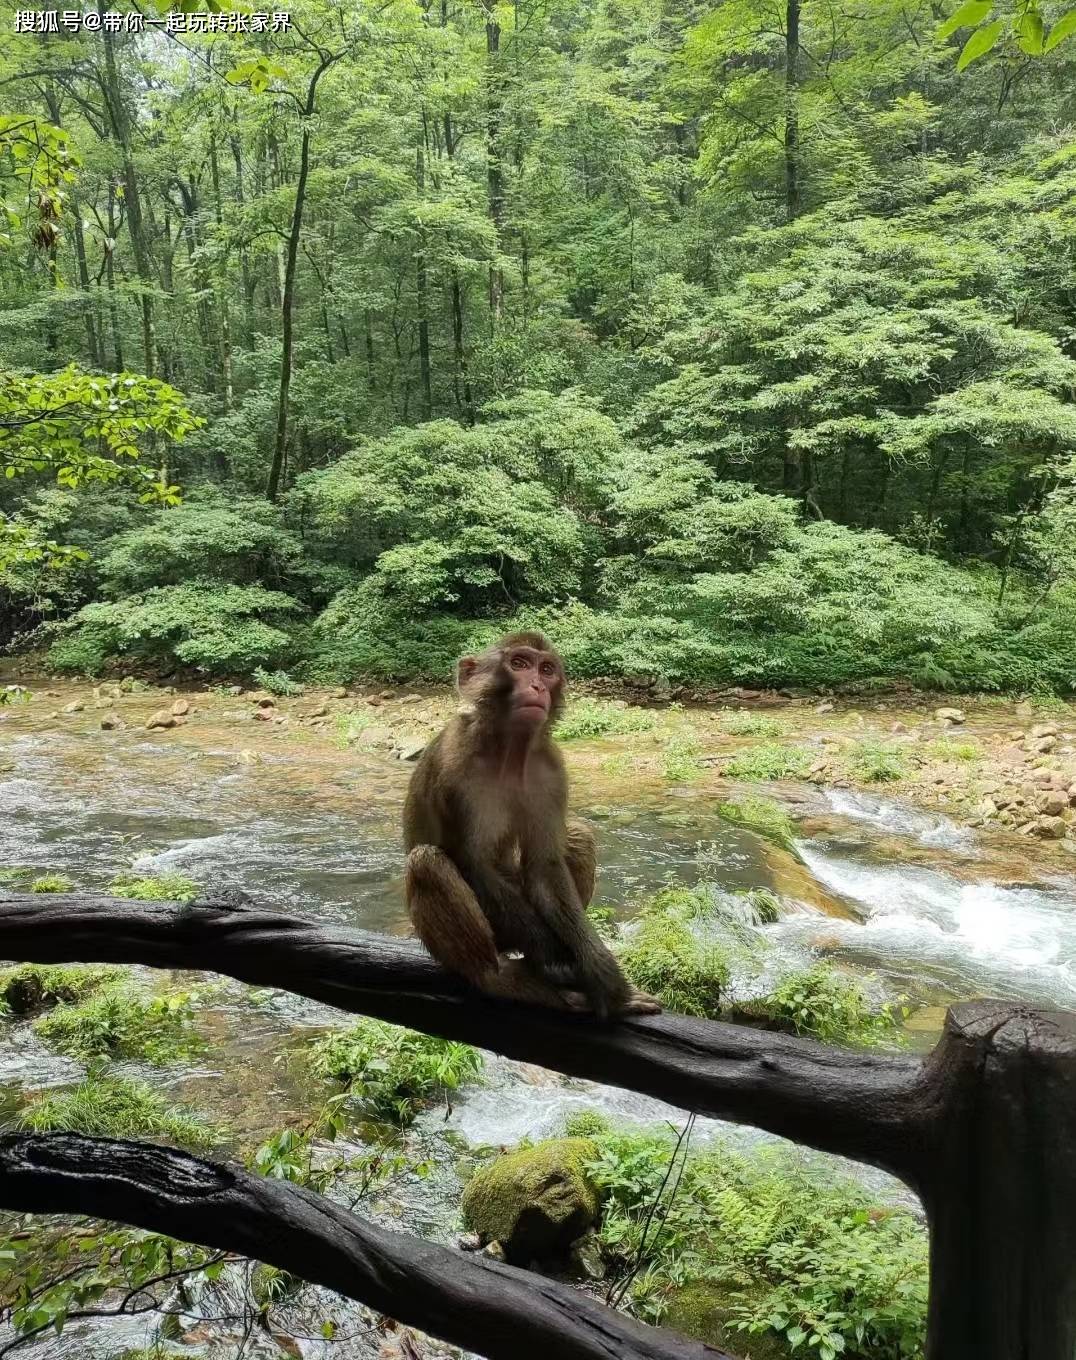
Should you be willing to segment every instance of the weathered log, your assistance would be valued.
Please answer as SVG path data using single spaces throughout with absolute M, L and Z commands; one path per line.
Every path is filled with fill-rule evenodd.
M 260 1260 L 331 1289 L 427 1333 L 498 1360 L 731 1360 L 719 1351 L 665 1329 L 649 1327 L 604 1306 L 576 1290 L 534 1274 L 375 1227 L 335 1203 L 302 1188 L 157 1146 L 64 1133 L 0 1135 L 0 1206 L 33 1213 L 77 1213 L 117 1221 Z
M 983 1002 L 963 1005 L 950 1011 L 943 1036 L 929 1060 L 924 1102 L 932 1137 L 922 1161 L 926 1170 L 919 1187 L 931 1224 L 931 1280 L 927 1354 L 930 1360 L 1072 1360 L 1076 1353 L 1076 1014 L 1058 1011 L 1043 1012 L 1010 1003 Z
M 613 1024 L 485 999 L 440 968 L 413 942 L 314 922 L 228 899 L 191 904 L 145 903 L 92 894 L 22 895 L 0 892 L 0 957 L 34 962 L 107 962 L 216 971 L 251 984 L 282 988 L 344 1009 L 475 1044 L 569 1074 L 646 1093 L 695 1112 L 750 1124 L 818 1148 L 872 1162 L 917 1185 L 928 1132 L 922 1124 L 924 1068 L 920 1060 L 856 1053 L 789 1036 L 668 1014 Z

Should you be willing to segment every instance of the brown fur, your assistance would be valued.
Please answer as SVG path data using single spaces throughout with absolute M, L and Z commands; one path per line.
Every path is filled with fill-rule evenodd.
M 562 755 L 549 736 L 564 703 L 562 661 L 541 633 L 512 633 L 478 657 L 461 658 L 458 670 L 462 709 L 427 749 L 414 772 L 404 809 L 407 901 L 414 928 L 433 957 L 486 992 L 563 1008 L 581 1009 L 585 1000 L 599 1014 L 653 1012 L 657 1003 L 632 988 L 584 912 L 595 882 L 595 839 L 584 823 L 567 823 L 567 777 Z M 505 960 L 505 954 L 522 954 L 522 960 Z

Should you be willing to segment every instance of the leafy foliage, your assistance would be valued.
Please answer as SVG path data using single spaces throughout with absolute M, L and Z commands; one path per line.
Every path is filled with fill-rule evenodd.
M 437 1038 L 375 1020 L 362 1020 L 348 1030 L 330 1033 L 315 1041 L 311 1053 L 311 1066 L 315 1074 L 344 1083 L 352 1094 L 362 1099 L 375 1117 L 406 1125 L 412 1122 L 422 1107 L 441 1094 L 455 1090 L 466 1081 L 476 1078 L 483 1066 L 480 1053 L 469 1045 Z
M 756 1018 L 787 1024 L 794 1032 L 829 1042 L 865 1046 L 897 1041 L 899 1024 L 906 1013 L 901 1007 L 872 1001 L 862 981 L 823 962 L 804 970 L 785 974 L 767 995 L 745 1004 L 741 1010 Z
M 706 1286 L 724 1306 L 725 1343 L 744 1349 L 752 1343 L 737 1330 L 759 1337 L 777 1335 L 792 1350 L 833 1358 L 841 1353 L 859 1360 L 919 1360 L 924 1342 L 928 1268 L 926 1231 L 908 1212 L 873 1205 L 864 1189 L 850 1180 L 823 1178 L 787 1153 L 738 1154 L 720 1143 L 695 1154 L 677 1154 L 669 1135 L 618 1131 L 591 1119 L 585 1122 L 586 1135 L 598 1143 L 600 1155 L 587 1169 L 605 1197 L 600 1236 L 603 1255 L 614 1278 L 641 1264 L 628 1296 L 632 1309 L 651 1321 L 667 1318 L 679 1327 L 692 1319 L 677 1312 L 677 1299 L 688 1285 Z M 682 1160 L 682 1170 L 670 1177 L 669 1166 Z M 577 1120 L 569 1126 L 572 1134 L 582 1131 Z
M 145 999 L 122 985 L 95 990 L 75 1002 L 60 1004 L 33 1023 L 35 1031 L 46 1044 L 58 1051 L 86 1062 L 118 1058 L 136 1058 L 159 1064 L 174 1062 L 202 1050 L 205 1044 L 194 1028 L 193 994 L 179 993 Z

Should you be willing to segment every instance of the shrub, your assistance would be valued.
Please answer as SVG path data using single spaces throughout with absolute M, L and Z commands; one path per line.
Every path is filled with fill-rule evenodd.
M 696 778 L 699 772 L 699 757 L 701 753 L 701 747 L 697 736 L 689 730 L 676 734 L 666 743 L 663 755 L 663 774 L 665 779 L 672 783 L 686 783 Z
M 258 665 L 252 673 L 252 679 L 258 686 L 272 694 L 279 696 L 294 696 L 301 695 L 304 691 L 304 685 L 292 679 L 286 671 L 279 670 L 271 672 Z
M 421 1108 L 443 1092 L 457 1089 L 462 1083 L 477 1076 L 484 1064 L 480 1052 L 465 1044 L 444 1040 L 375 1020 L 363 1020 L 347 1030 L 326 1034 L 312 1044 L 311 1066 L 316 1075 L 342 1082 L 366 1103 L 377 1117 L 405 1125 L 411 1123 Z
M 104 965 L 52 965 L 24 964 L 0 972 L 0 997 L 13 1014 L 24 1014 L 62 1004 L 78 1003 L 107 985 L 113 985 L 124 977 L 124 970 Z
M 558 722 L 555 733 L 558 740 L 567 741 L 583 738 L 596 738 L 652 730 L 656 724 L 655 714 L 639 708 L 587 698 L 581 698 L 570 703 L 565 714 Z
M 787 848 L 793 843 L 794 825 L 789 813 L 778 803 L 770 799 L 749 796 L 721 804 L 718 810 L 724 819 L 753 831 Z
M 76 1003 L 61 1005 L 35 1022 L 34 1029 L 45 1043 L 56 1050 L 82 1061 L 93 1061 L 108 1058 L 142 1059 L 157 1064 L 165 1064 L 179 1060 L 203 1049 L 205 1044 L 194 1031 L 191 994 L 175 994 L 165 997 L 143 998 L 121 989 L 94 992 Z
M 300 606 L 288 595 L 258 586 L 226 584 L 207 579 L 192 578 L 181 585 L 153 588 L 115 602 L 97 602 L 83 606 L 72 622 L 69 633 L 54 644 L 48 655 L 49 664 L 61 671 L 91 674 L 99 672 L 107 659 L 125 657 L 158 663 L 185 664 L 211 674 L 249 673 L 255 666 L 279 660 L 293 645 L 284 625 Z
M 664 914 L 656 904 L 636 921 L 619 950 L 620 961 L 627 975 L 636 986 L 658 997 L 667 1009 L 688 1015 L 716 1017 L 720 1014 L 723 993 L 729 984 L 730 968 L 727 953 L 720 945 L 700 939 L 682 919 L 675 915 Z
M 176 872 L 168 872 L 160 875 L 141 876 L 131 873 L 121 875 L 109 885 L 108 891 L 111 895 L 133 900 L 152 901 L 194 901 L 201 891 L 200 885 L 183 874 Z
M 193 1150 L 205 1150 L 222 1141 L 225 1132 L 199 1116 L 169 1104 L 162 1096 L 144 1084 L 96 1073 L 72 1090 L 39 1098 L 21 1111 L 18 1118 L 19 1127 L 38 1132 L 69 1130 L 86 1134 L 120 1138 L 161 1138 Z
M 709 1286 L 725 1303 L 733 1339 L 705 1338 L 744 1350 L 734 1339 L 737 1327 L 755 1336 L 779 1337 L 792 1352 L 870 1360 L 920 1360 L 924 1340 L 928 1274 L 928 1245 L 925 1229 L 907 1212 L 874 1205 L 863 1188 L 844 1178 L 821 1180 L 791 1154 L 769 1151 L 738 1155 L 720 1142 L 700 1153 L 681 1155 L 683 1171 L 669 1175 L 675 1145 L 667 1135 L 618 1131 L 596 1123 L 588 1134 L 599 1146 L 599 1157 L 586 1168 L 605 1198 L 599 1236 L 603 1256 L 616 1279 L 643 1261 L 627 1297 L 632 1310 L 652 1321 L 660 1320 L 686 1285 Z
M 908 770 L 906 753 L 897 747 L 887 743 L 864 741 L 854 744 L 849 753 L 849 769 L 855 779 L 868 783 L 893 782 L 906 777 Z
M 725 763 L 724 771 L 729 777 L 749 781 L 761 781 L 805 778 L 813 761 L 810 752 L 801 747 L 772 743 L 763 743 L 738 753 Z
M 29 892 L 39 894 L 66 893 L 72 891 L 74 887 L 73 881 L 65 875 L 54 873 L 48 873 L 34 878 L 29 885 Z
M 951 738 L 942 738 L 927 743 L 925 748 L 926 752 L 931 758 L 941 761 L 951 761 L 974 762 L 982 757 L 982 748 L 972 741 L 958 741 Z
M 726 733 L 735 736 L 753 736 L 767 738 L 776 738 L 781 736 L 784 729 L 782 723 L 775 719 L 758 714 L 746 712 L 736 712 L 722 717 L 721 726 Z
M 824 963 L 818 963 L 807 969 L 786 974 L 767 995 L 750 1001 L 737 1008 L 746 1014 L 782 1025 L 796 1033 L 831 1042 L 867 1046 L 896 1041 L 899 1037 L 900 1007 L 874 1005 L 859 980 Z

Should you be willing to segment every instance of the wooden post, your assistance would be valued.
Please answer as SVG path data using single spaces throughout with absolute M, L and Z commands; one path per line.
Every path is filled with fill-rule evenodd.
M 922 1150 L 923 1179 L 919 1187 L 931 1223 L 931 1278 L 927 1360 L 1072 1360 L 1076 1353 L 1076 1014 L 1058 1011 L 1046 1012 L 994 1001 L 957 1006 L 948 1015 L 944 1036 L 930 1059 L 929 1142 Z

